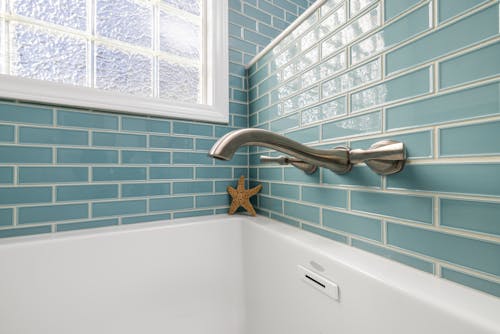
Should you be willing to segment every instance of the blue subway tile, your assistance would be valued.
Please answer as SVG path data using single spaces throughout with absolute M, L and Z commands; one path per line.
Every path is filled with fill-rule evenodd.
M 288 181 L 304 183 L 313 184 L 318 184 L 320 180 L 320 172 L 318 171 L 312 174 L 307 174 L 300 170 L 294 167 L 286 167 L 288 168 L 284 168 L 284 181 Z
M 229 186 L 233 186 L 236 187 L 236 183 L 233 184 L 233 182 L 228 180 L 224 180 L 222 181 L 215 181 L 215 186 L 214 190 L 216 193 L 225 192 L 227 191 L 227 187 Z
M 18 172 L 19 183 L 53 183 L 76 182 L 84 182 L 88 181 L 88 167 L 19 167 Z
M 138 184 L 123 184 L 121 192 L 123 197 L 145 197 L 149 196 L 170 195 L 170 183 L 140 183 Z
M 106 219 L 102 220 L 98 220 L 79 222 L 71 223 L 57 224 L 56 229 L 57 232 L 71 231 L 78 230 L 94 228 L 105 227 L 113 226 L 118 225 L 118 219 Z
M 271 218 L 287 224 L 295 227 L 299 227 L 300 225 L 301 224 L 297 221 L 292 219 L 275 213 L 271 213 Z
M 260 180 L 281 181 L 283 178 L 282 173 L 283 175 L 283 169 L 279 167 L 270 167 L 268 168 L 259 168 L 259 180 Z
M 316 224 L 320 224 L 320 208 L 302 204 L 285 201 L 284 204 L 284 214 L 293 218 L 299 219 L 305 221 Z
M 232 23 L 229 23 L 228 31 L 230 37 L 241 38 L 242 34 L 242 28 L 239 26 Z M 232 57 L 229 58 L 230 61 L 234 61 L 241 62 L 241 58 L 235 59 Z M 241 56 L 241 51 L 240 54 Z
M 346 213 L 323 209 L 323 226 L 367 238 L 378 241 L 382 241 L 381 233 L 382 233 L 380 221 L 375 219 L 363 217 Z
M 297 16 L 288 12 L 286 12 L 286 16 L 285 18 L 287 23 L 289 24 L 296 20 L 297 18 Z
M 391 52 L 386 55 L 386 72 L 387 74 L 428 61 L 473 44 L 495 35 L 498 33 L 499 18 L 498 13 L 498 3 L 486 9 L 481 11 L 432 33 L 420 38 L 413 42 L 397 49 Z M 455 37 L 460 35 L 460 39 Z
M 146 147 L 147 141 L 147 137 L 143 135 L 128 134 L 118 133 L 94 132 L 92 142 L 93 146 L 107 146 L 130 147 Z
M 194 145 L 193 144 L 193 138 L 180 137 L 158 136 L 150 136 L 150 147 L 159 148 L 185 149 L 193 149 Z
M 170 213 L 161 213 L 163 214 L 141 215 L 143 216 L 126 217 L 122 218 L 122 224 L 131 224 L 147 222 L 158 221 L 168 220 L 172 218 Z
M 116 115 L 92 113 L 85 113 L 73 111 L 57 110 L 57 125 L 85 128 L 115 129 L 118 129 L 118 118 Z
M 389 20 L 418 3 L 421 0 L 385 0 L 385 7 L 384 5 L 385 12 L 385 16 L 384 16 L 386 21 Z
M 208 193 L 213 191 L 213 181 L 190 181 L 188 182 L 173 182 L 173 194 L 187 194 Z
M 52 163 L 52 149 L 50 148 L 35 147 L 13 146 L 0 146 L 0 163 Z
M 409 196 L 397 194 L 393 194 L 370 192 L 353 191 L 351 194 L 351 210 L 360 211 L 382 215 L 395 217 L 429 224 L 433 224 L 433 201 L 432 197 L 413 196 Z
M 244 40 L 258 45 L 265 46 L 271 42 L 271 38 L 266 36 L 259 33 L 254 32 L 250 30 L 244 29 L 244 33 L 243 36 Z
M 289 12 L 296 13 L 298 9 L 296 4 L 289 2 L 291 1 L 285 0 L 275 0 L 273 1 L 275 5 L 280 7 L 289 11 Z
M 284 18 L 285 16 L 284 12 L 285 13 L 283 9 L 276 6 L 265 0 L 260 0 L 258 4 L 259 8 L 264 11 L 264 12 L 272 15 L 277 17 Z
M 230 199 L 228 194 L 223 194 L 221 195 L 205 195 L 197 196 L 196 199 L 196 208 L 212 207 L 219 206 L 229 206 L 230 202 Z
M 300 114 L 299 113 L 295 113 L 286 117 L 275 120 L 271 122 L 271 131 L 276 132 L 280 132 L 299 127 L 300 118 Z
M 430 262 L 393 250 L 359 240 L 355 239 L 352 239 L 352 246 L 389 259 L 415 268 L 429 273 L 434 273 L 434 265 Z
M 415 102 L 386 109 L 386 128 L 390 130 L 401 128 L 407 128 L 426 125 L 443 123 L 458 120 L 462 120 L 489 115 L 500 114 L 500 97 L 498 93 L 500 86 L 499 82 L 487 85 L 466 89 L 456 92 L 440 95 Z
M 259 208 L 274 211 L 279 213 L 283 213 L 283 201 L 272 197 L 265 196 L 259 195 Z
M 496 43 L 454 58 L 441 62 L 439 68 L 440 73 L 439 78 L 439 82 L 440 88 L 445 88 L 468 82 L 497 76 L 500 72 L 500 62 L 495 60 L 500 56 L 500 42 L 496 42 Z
M 500 236 L 500 222 L 498 218 L 500 217 L 500 203 L 477 201 L 446 199 L 440 199 L 440 225 L 448 227 L 482 233 L 485 233 Z
M 87 131 L 66 130 L 62 129 L 47 128 L 25 127 L 19 127 L 19 142 L 24 143 L 35 143 L 50 144 L 73 145 L 88 145 L 88 135 Z
M 302 186 L 302 200 L 308 202 L 324 206 L 330 206 L 343 208 L 347 208 L 347 191 L 345 190 L 334 189 L 323 187 L 318 187 Z
M 127 201 L 120 201 L 100 202 L 92 204 L 92 216 L 94 217 L 113 216 L 117 215 L 140 214 L 146 212 L 146 200 L 129 200 Z
M 407 165 L 402 172 L 392 175 L 387 178 L 387 185 L 389 188 L 445 192 L 500 196 L 500 179 L 498 176 L 500 172 L 500 164 L 488 163 L 458 163 L 456 164 L 436 164 L 414 165 Z
M 290 199 L 294 199 L 298 200 L 300 197 L 300 190 L 299 186 L 295 185 L 272 183 L 271 186 L 271 195 L 274 196 L 282 197 Z
M 438 20 L 440 23 L 449 19 L 459 14 L 471 9 L 479 4 L 486 2 L 486 0 L 439 0 L 438 3 Z
M 170 121 L 161 120 L 157 119 L 141 118 L 129 117 L 122 117 L 122 129 L 126 131 L 148 132 L 163 133 L 170 133 Z
M 51 226 L 49 225 L 47 226 L 39 226 L 23 228 L 18 228 L 6 229 L 0 230 L 0 238 L 18 237 L 23 236 L 33 235 L 46 233 L 50 233 L 51 231 Z
M 25 207 L 18 208 L 18 220 L 19 224 L 25 224 L 40 223 L 60 221 L 75 219 L 86 218 L 88 217 L 88 204 L 69 204 L 65 205 L 51 205 L 47 206 Z
M 367 134 L 380 132 L 382 128 L 381 114 L 378 110 L 377 112 L 355 116 L 345 119 L 322 124 L 322 140 L 334 139 L 342 137 L 363 135 Z
M 302 229 L 309 232 L 314 233 L 332 240 L 344 243 L 347 243 L 347 237 L 346 237 L 342 235 L 313 226 L 305 224 L 302 224 Z
M 195 149 L 198 150 L 208 151 L 214 145 L 216 141 L 215 139 L 196 138 L 195 143 Z
M 320 127 L 318 126 L 313 126 L 315 127 L 311 127 L 298 130 L 286 133 L 286 136 L 291 139 L 297 141 L 301 143 L 306 143 L 315 142 L 319 141 L 319 131 Z
M 387 223 L 387 243 L 394 246 L 445 261 L 495 275 L 500 275 L 500 261 L 498 261 L 498 254 L 500 254 L 500 244 L 478 240 L 420 228 L 390 223 Z
M 390 24 L 385 26 L 382 30 L 370 36 L 351 47 L 351 58 L 353 63 L 356 63 L 377 53 L 387 49 L 412 37 L 430 28 L 431 28 L 431 17 L 430 12 L 431 4 L 427 4 Z
M 355 141 L 351 141 L 350 148 L 353 149 L 367 149 L 373 144 L 379 141 L 384 140 L 391 140 L 403 142 L 405 146 L 407 157 L 408 159 L 423 158 L 428 158 L 432 157 L 433 152 L 432 145 L 432 131 L 425 131 L 421 132 L 411 133 L 399 135 L 392 135 L 360 140 Z
M 14 140 L 14 134 L 15 130 L 14 126 L 6 125 L 0 125 L 0 142 L 13 142 Z
M 201 153 L 181 152 L 174 152 L 173 155 L 173 163 L 176 164 L 189 164 L 200 165 L 198 164 L 205 165 L 212 165 L 213 161 L 213 159 L 206 154 L 208 153 Z
M 14 173 L 14 168 L 12 167 L 0 167 L 0 184 L 12 184 L 14 180 L 13 181 Z
M 123 164 L 170 164 L 170 153 L 168 152 L 134 151 L 121 151 L 121 160 Z
M 255 30 L 256 28 L 256 22 L 255 20 L 242 15 L 239 13 L 233 10 L 229 10 L 229 22 L 240 25 L 247 28 Z M 231 42 L 229 44 L 231 48 L 235 47 L 238 48 L 236 47 L 238 46 Z
M 243 12 L 247 15 L 259 21 L 261 21 L 270 24 L 271 22 L 271 16 L 263 11 L 253 7 L 246 4 L 244 4 Z
M 245 104 L 234 102 L 229 102 L 229 108 L 230 114 L 235 114 L 245 116 L 247 115 L 247 106 L 246 102 Z
M 175 219 L 191 217 L 197 217 L 201 216 L 212 215 L 213 214 L 213 210 L 209 209 L 210 210 L 197 210 L 193 211 L 177 212 L 174 213 L 174 217 Z
M 232 74 L 238 75 L 244 77 L 245 75 L 245 66 L 241 64 L 229 63 L 229 73 Z
M 251 55 L 252 56 L 256 54 L 257 50 L 256 45 L 245 41 L 235 37 L 229 36 L 229 43 L 231 46 L 231 48 Z
M 150 176 L 149 174 L 150 179 L 192 179 L 194 174 L 192 167 L 150 167 Z
M 254 101 L 249 104 L 249 110 L 251 110 L 253 112 L 257 112 L 263 109 L 269 105 L 269 95 L 267 94 Z
M 56 190 L 56 197 L 57 201 L 66 201 L 89 200 L 113 198 L 118 198 L 118 185 L 114 184 L 114 185 L 108 184 L 110 185 L 80 185 L 62 186 L 58 186 Z
M 208 124 L 195 123 L 181 122 L 174 122 L 173 125 L 173 133 L 180 134 L 185 134 L 203 136 L 213 136 L 213 126 Z
M 93 181 L 115 181 L 138 180 L 146 180 L 147 169 L 142 167 L 92 167 L 92 177 Z
M 18 204 L 25 203 L 37 203 L 50 202 L 52 199 L 52 187 L 2 187 L 0 190 L 0 205 Z
M 485 292 L 495 296 L 500 297 L 500 284 L 496 282 L 491 281 L 460 272 L 443 266 L 441 269 L 441 277 L 448 280 Z
M 264 66 L 256 72 L 251 76 L 249 78 L 250 86 L 252 87 L 257 85 L 263 81 L 269 74 L 269 68 L 268 66 Z
M 452 156 L 497 155 L 500 153 L 500 146 L 498 142 L 500 130 L 500 121 L 495 122 L 490 122 L 477 124 L 465 125 L 440 129 L 439 138 L 440 142 L 439 153 L 441 157 Z
M 8 122 L 30 123 L 35 124 L 40 124 L 49 125 L 53 123 L 53 113 L 52 109 L 35 106 L 22 105 L 5 103 L 0 103 L 0 120 Z
M 4 227 L 5 226 L 13 225 L 13 209 L 9 208 L 5 208 L 7 209 L 0 209 L 0 226 Z
M 191 196 L 186 196 L 182 197 L 172 197 L 166 198 L 150 199 L 150 211 L 170 211 L 175 210 L 190 209 L 194 207 L 194 198 Z
M 57 148 L 57 159 L 58 163 L 78 163 L 82 164 L 113 163 L 118 163 L 118 151 L 112 150 L 81 149 L 65 148 Z
M 199 179 L 227 179 L 232 177 L 232 172 L 231 168 L 227 167 L 197 167 L 196 170 L 196 178 Z
M 278 25 L 283 21 L 278 19 L 275 17 L 273 17 L 273 24 L 274 28 L 268 25 L 261 22 L 258 23 L 258 29 L 257 29 L 260 33 L 265 35 L 273 39 L 277 37 L 280 33 L 282 28 L 278 26 L 278 28 L 275 23 L 276 21 L 274 20 L 278 20 Z
M 408 98 L 422 95 L 431 92 L 431 71 L 432 67 L 426 67 L 385 82 L 358 92 L 351 95 L 351 111 L 356 112 L 368 108 L 378 106 L 386 103 Z

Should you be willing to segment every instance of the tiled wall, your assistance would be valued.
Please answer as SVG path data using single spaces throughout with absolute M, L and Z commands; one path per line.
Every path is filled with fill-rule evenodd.
M 228 202 L 225 188 L 241 175 L 248 174 L 247 149 L 243 149 L 229 162 L 216 161 L 207 157 L 207 151 L 218 137 L 235 128 L 247 127 L 247 91 L 244 65 L 261 49 L 309 6 L 309 0 L 237 1 L 231 0 L 229 16 L 230 42 L 230 126 L 159 119 L 28 104 L 17 101 L 0 101 L 0 237 L 7 237 L 69 230 L 227 212 Z
M 389 138 L 406 143 L 409 162 L 402 173 L 386 177 L 378 176 L 365 166 L 356 167 L 347 175 L 337 175 L 325 168 L 310 176 L 295 168 L 259 164 L 260 154 L 277 154 L 265 149 L 250 148 L 250 183 L 262 183 L 264 187 L 257 200 L 260 213 L 307 230 L 500 297 L 500 46 L 498 1 L 435 0 L 431 1 L 405 0 L 329 0 L 287 37 L 249 69 L 250 126 L 269 129 L 301 142 L 321 148 L 349 145 L 353 148 L 367 148 L 376 141 Z

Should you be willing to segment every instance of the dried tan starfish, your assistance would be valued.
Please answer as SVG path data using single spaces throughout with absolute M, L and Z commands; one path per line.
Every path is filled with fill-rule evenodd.
M 247 210 L 254 217 L 256 214 L 255 210 L 250 202 L 250 198 L 256 194 L 261 190 L 262 186 L 261 183 L 255 187 L 251 189 L 245 189 L 245 179 L 243 175 L 239 179 L 238 184 L 236 189 L 230 186 L 226 187 L 228 192 L 232 198 L 232 202 L 228 213 L 231 215 L 235 213 L 237 209 L 241 206 Z

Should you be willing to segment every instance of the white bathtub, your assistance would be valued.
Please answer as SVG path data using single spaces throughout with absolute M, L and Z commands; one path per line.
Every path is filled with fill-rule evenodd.
M 384 259 L 265 218 L 214 216 L 90 231 L 61 233 L 56 235 L 13 239 L 0 241 L 0 334 L 46 333 L 51 334 L 127 334 L 304 334 L 339 333 L 500 333 L 500 300 Z M 329 286 L 329 291 L 340 292 L 338 301 L 322 292 L 323 288 L 305 277 L 305 273 L 323 285 L 325 277 L 338 285 L 338 291 Z

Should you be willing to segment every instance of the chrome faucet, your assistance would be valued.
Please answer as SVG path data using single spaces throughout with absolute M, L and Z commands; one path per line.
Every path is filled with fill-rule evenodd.
M 309 147 L 278 134 L 262 129 L 248 128 L 233 131 L 226 134 L 215 143 L 208 153 L 213 158 L 224 160 L 230 160 L 238 148 L 242 146 L 260 146 L 270 148 L 293 157 L 261 157 L 261 162 L 273 162 L 281 164 L 291 164 L 307 173 L 314 173 L 318 167 L 327 168 L 338 174 L 344 174 L 351 170 L 353 164 L 364 162 L 378 174 L 387 175 L 398 172 L 403 168 L 406 157 L 404 144 L 396 141 L 379 141 L 366 150 L 351 150 L 346 147 L 338 147 L 328 150 L 317 149 Z

